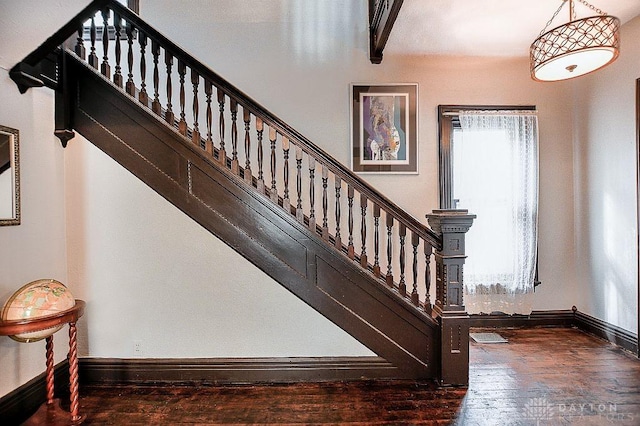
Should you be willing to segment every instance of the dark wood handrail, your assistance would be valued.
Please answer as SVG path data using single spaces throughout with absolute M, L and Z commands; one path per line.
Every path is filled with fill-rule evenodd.
M 78 26 L 95 14 L 95 12 L 110 4 L 116 4 L 116 2 L 111 0 L 94 0 L 80 12 L 70 21 L 54 34 L 50 37 L 35 50 L 25 57 L 21 62 L 29 65 L 34 66 L 53 52 L 69 38 L 73 34 L 77 31 Z
M 74 18 L 21 62 L 34 66 L 76 33 L 79 26 L 89 19 L 98 11 L 106 7 L 110 8 L 150 38 L 157 41 L 164 49 L 183 62 L 190 68 L 197 71 L 199 75 L 221 89 L 232 99 L 242 106 L 247 108 L 257 117 L 284 136 L 300 145 L 303 151 L 325 166 L 348 185 L 352 185 L 372 202 L 388 213 L 435 248 L 441 248 L 441 237 L 372 187 L 366 182 L 281 119 L 270 112 L 264 107 L 225 79 L 178 46 L 155 29 L 126 7 L 113 0 L 94 0 Z

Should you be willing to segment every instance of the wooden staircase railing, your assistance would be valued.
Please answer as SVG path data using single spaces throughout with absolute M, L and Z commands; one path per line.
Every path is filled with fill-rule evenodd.
M 447 272 L 438 260 L 436 314 L 431 299 L 431 262 L 434 251 L 442 255 L 444 229 L 436 233 L 382 195 L 354 173 L 262 106 L 144 22 L 139 16 L 115 1 L 95 0 L 58 32 L 11 70 L 10 74 L 22 92 L 33 86 L 50 86 L 62 94 L 60 103 L 67 94 L 63 49 L 74 54 L 119 89 L 128 95 L 203 152 L 214 164 L 236 177 L 237 183 L 248 185 L 287 213 L 326 243 L 349 258 L 354 265 L 370 273 L 402 299 L 427 315 L 442 318 L 442 312 L 453 311 L 466 315 L 462 302 L 461 277 L 450 290 Z M 56 131 L 64 145 L 73 135 L 73 115 L 65 106 L 56 110 Z M 453 287 L 457 290 L 453 297 L 447 296 Z M 464 259 L 464 252 L 453 257 Z
M 124 6 L 114 2 L 99 8 L 101 12 L 78 24 L 76 37 L 66 43 L 80 58 L 157 115 L 207 153 L 216 161 L 294 216 L 325 241 L 344 253 L 363 268 L 367 269 L 412 303 L 430 312 L 432 305 L 429 295 L 431 288 L 429 266 L 433 249 L 441 246 L 440 237 L 385 197 L 340 163 L 295 130 L 155 30 Z M 85 27 L 89 28 L 90 40 L 84 41 Z M 421 301 L 418 294 L 426 295 Z

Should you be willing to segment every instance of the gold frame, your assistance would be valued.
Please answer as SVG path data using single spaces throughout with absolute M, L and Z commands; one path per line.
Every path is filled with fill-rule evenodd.
M 0 218 L 0 226 L 19 225 L 21 221 L 20 194 L 20 176 L 19 153 L 19 130 L 14 128 L 0 125 L 0 133 L 9 134 L 11 139 L 10 143 L 11 169 L 13 174 L 12 178 L 13 186 L 13 201 L 14 205 L 13 212 L 13 217 L 7 218 Z

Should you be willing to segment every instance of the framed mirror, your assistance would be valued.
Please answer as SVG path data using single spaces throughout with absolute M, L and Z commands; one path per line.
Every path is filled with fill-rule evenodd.
M 19 131 L 16 129 L 0 125 L 0 226 L 9 225 L 16 225 L 20 224 L 20 194 L 19 171 Z

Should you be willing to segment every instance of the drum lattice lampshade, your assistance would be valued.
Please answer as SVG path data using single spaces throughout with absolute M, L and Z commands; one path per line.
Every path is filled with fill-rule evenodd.
M 581 19 L 574 20 L 542 34 L 533 42 L 530 48 L 530 65 L 532 78 L 537 81 L 551 81 L 564 80 L 581 76 L 601 68 L 613 62 L 619 55 L 620 40 L 619 36 L 620 22 L 618 18 L 608 15 L 602 14 Z

